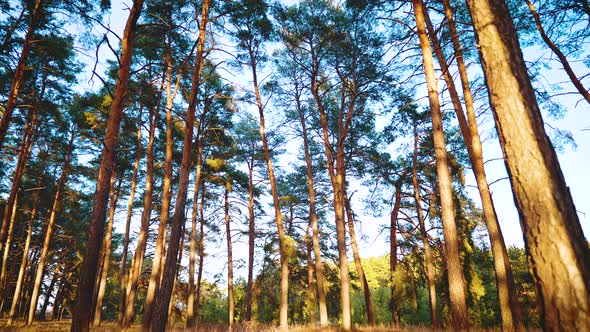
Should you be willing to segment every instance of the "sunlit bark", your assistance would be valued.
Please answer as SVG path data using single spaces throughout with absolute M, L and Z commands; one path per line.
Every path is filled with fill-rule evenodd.
M 177 256 L 182 229 L 184 222 L 184 213 L 187 195 L 191 164 L 191 155 L 193 136 L 193 130 L 195 118 L 195 112 L 197 101 L 197 93 L 199 86 L 203 59 L 209 8 L 209 0 L 203 0 L 201 19 L 199 30 L 199 38 L 197 48 L 196 60 L 193 70 L 191 82 L 191 88 L 184 132 L 183 150 L 179 178 L 178 192 L 175 204 L 174 216 L 172 221 L 169 245 L 166 256 L 160 289 L 156 298 L 154 311 L 150 329 L 157 332 L 165 330 L 168 317 L 167 313 L 176 273 Z
M 136 24 L 141 12 L 143 0 L 134 0 L 133 4 L 130 9 L 129 16 L 124 30 L 116 84 L 107 126 L 101 158 L 90 224 L 88 240 L 85 247 L 86 251 L 82 265 L 76 298 L 76 309 L 73 314 L 71 331 L 89 331 L 93 288 L 97 273 L 97 266 L 103 238 L 110 179 L 113 169 L 117 144 L 125 97 L 127 93 L 127 85 L 129 78 Z
M 544 125 L 513 23 L 504 0 L 467 1 L 474 25 L 492 109 L 524 235 L 525 245 L 532 275 L 543 312 L 541 316 L 546 330 L 570 330 L 575 331 L 590 330 L 590 251 L 582 230 L 571 195 L 567 186 L 554 149 L 544 129 Z
M 439 42 L 427 13 L 425 14 L 427 27 L 442 71 L 445 79 L 462 135 L 465 142 L 482 203 L 482 208 L 489 235 L 494 264 L 503 329 L 509 331 L 523 328 L 520 319 L 520 309 L 515 289 L 514 282 L 505 244 L 491 196 L 485 172 L 481 143 L 476 120 L 472 97 L 467 76 L 467 72 L 450 5 L 447 0 L 442 0 L 445 8 L 445 14 L 448 20 L 453 44 L 462 83 L 467 115 L 466 119 L 454 82 L 452 78 Z
M 123 248 L 121 258 L 119 273 L 119 293 L 118 322 L 121 323 L 123 318 L 126 306 L 126 270 L 128 249 L 130 238 L 130 230 L 136 187 L 142 148 L 141 137 L 141 118 L 142 112 L 141 108 L 138 117 L 137 144 L 135 162 L 134 160 L 133 172 L 129 197 L 127 208 L 127 214 L 125 226 L 125 232 L 123 242 Z
M 128 327 L 133 319 L 136 298 L 140 275 L 142 270 L 146 248 L 153 203 L 154 169 L 154 152 L 155 131 L 159 117 L 159 113 L 156 106 L 150 110 L 150 122 L 148 143 L 146 151 L 146 167 L 145 190 L 143 194 L 143 209 L 141 218 L 140 231 L 138 237 L 137 244 L 129 274 L 129 279 L 126 291 L 126 307 L 121 326 Z
M 423 57 L 423 64 L 426 77 L 431 114 L 433 139 L 435 151 L 442 219 L 445 248 L 445 257 L 448 277 L 452 324 L 456 330 L 463 330 L 469 327 L 463 274 L 460 261 L 456 221 L 455 223 L 454 204 L 452 194 L 452 181 L 449 169 L 441 114 L 439 97 L 432 56 L 432 51 L 425 27 L 425 7 L 422 0 L 413 0 L 414 12 L 417 26 L 417 30 Z

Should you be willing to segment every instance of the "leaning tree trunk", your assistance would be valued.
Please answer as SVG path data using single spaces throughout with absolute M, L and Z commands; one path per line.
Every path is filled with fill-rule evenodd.
M 46 318 L 46 314 L 49 304 L 50 299 L 57 281 L 58 274 L 57 269 L 54 269 L 54 272 L 51 280 L 46 292 L 45 298 L 40 312 L 39 315 L 39 319 L 41 320 L 45 320 Z
M 183 151 L 179 179 L 178 191 L 175 205 L 175 209 L 171 228 L 171 232 L 159 293 L 155 301 L 155 306 L 151 326 L 152 331 L 158 332 L 165 330 L 168 317 L 167 313 L 176 273 L 177 256 L 179 248 L 179 243 L 185 218 L 184 213 L 187 196 L 191 165 L 191 155 L 197 96 L 200 80 L 204 51 L 206 32 L 206 28 L 208 20 L 209 0 L 202 0 L 202 12 L 199 33 L 199 37 L 197 49 L 196 60 L 193 70 L 191 83 L 192 85 L 190 94 L 185 127 L 184 132 Z
M 27 325 L 31 325 L 34 319 L 35 312 L 42 280 L 52 234 L 53 228 L 57 214 L 58 207 L 61 202 L 61 197 L 67 178 L 70 168 L 71 157 L 73 149 L 74 133 L 72 133 L 70 140 L 66 157 L 62 168 L 62 172 L 58 181 L 55 195 L 53 201 L 45 235 L 42 249 L 37 265 L 31 298 L 31 300 L 27 320 Z
M 428 235 L 425 225 L 425 220 L 423 215 L 420 190 L 417 172 L 418 142 L 417 124 L 414 119 L 414 146 L 412 164 L 412 182 L 414 190 L 414 194 L 415 206 L 418 220 L 420 235 L 422 240 L 425 259 L 424 259 L 426 279 L 427 279 L 428 290 L 431 320 L 432 328 L 436 329 L 440 327 L 440 323 L 438 318 L 437 307 L 436 283 L 435 276 L 434 258 L 432 253 Z
M 88 331 L 90 327 L 90 319 L 93 289 L 97 274 L 97 268 L 104 232 L 104 227 L 106 216 L 106 208 L 108 199 L 110 178 L 113 170 L 119 131 L 130 72 L 136 24 L 142 10 L 143 0 L 134 0 L 123 34 L 121 55 L 119 61 L 120 65 L 117 74 L 117 79 L 104 141 L 96 188 L 92 214 L 90 221 L 89 237 L 86 246 L 86 253 L 81 269 L 76 298 L 76 305 L 73 316 L 71 331 Z
M 347 216 L 349 233 L 353 255 L 354 262 L 362 289 L 364 296 L 367 313 L 367 321 L 370 326 L 375 326 L 375 315 L 374 308 L 370 292 L 370 288 L 367 281 L 362 264 L 358 249 L 354 226 L 354 218 L 349 199 L 345 194 L 345 207 Z
M 16 168 L 13 176 L 11 188 L 8 198 L 5 205 L 0 233 L 0 252 L 5 251 L 6 247 L 10 247 L 4 242 L 9 242 L 8 229 L 12 219 L 14 206 L 16 205 L 16 197 L 23 177 L 25 172 L 26 164 L 29 158 L 32 146 L 34 133 L 36 130 L 38 103 L 29 112 L 30 119 L 25 124 L 23 134 L 20 145 L 20 150 L 18 154 Z M 0 283 L 0 294 L 3 294 L 3 279 Z M 3 262 L 1 275 L 5 275 L 5 266 Z
M 451 177 L 448 164 L 438 91 L 433 62 L 432 53 L 425 26 L 425 7 L 422 0 L 413 0 L 414 11 L 423 59 L 424 71 L 426 76 L 432 122 L 432 129 L 436 160 L 442 219 L 445 244 L 445 251 L 452 320 L 453 327 L 457 330 L 468 329 L 469 325 L 463 276 L 459 253 L 457 230 L 455 219 Z
M 444 0 L 445 14 L 448 19 L 463 87 L 468 118 L 466 119 L 455 84 L 452 78 L 439 42 L 427 12 L 425 16 L 427 27 L 445 80 L 466 146 L 482 202 L 482 208 L 486 225 L 488 230 L 496 275 L 498 295 L 503 329 L 509 331 L 517 329 L 523 330 L 520 318 L 520 310 L 511 269 L 504 240 L 493 203 L 485 172 L 481 143 L 476 121 L 474 107 L 462 53 L 451 10 L 448 0 Z
M 255 57 L 254 52 L 251 48 L 249 51 L 250 61 L 250 67 L 252 72 L 254 92 L 255 92 L 257 108 L 259 112 L 260 126 L 259 130 L 263 147 L 263 153 L 266 161 L 269 179 L 271 186 L 271 192 L 273 199 L 273 203 L 279 239 L 279 249 L 281 270 L 280 275 L 280 296 L 279 319 L 279 326 L 283 329 L 287 329 L 288 325 L 288 292 L 289 274 L 287 246 L 287 240 L 282 219 L 282 214 L 280 207 L 279 195 L 267 138 L 266 134 L 265 123 L 264 108 L 258 84 L 257 71 L 257 63 Z
M 545 330 L 590 330 L 590 251 L 582 230 L 570 192 L 565 182 L 555 151 L 544 129 L 544 124 L 527 71 L 514 26 L 504 0 L 467 0 L 468 5 L 475 29 L 491 105 L 515 200 L 518 209 L 531 271 L 543 311 L 542 317 Z
M 143 208 L 141 220 L 140 231 L 137 245 L 130 270 L 126 293 L 126 307 L 121 326 L 125 327 L 129 327 L 134 315 L 135 302 L 146 249 L 153 202 L 154 168 L 154 153 L 155 131 L 159 117 L 159 113 L 157 107 L 153 107 L 150 111 L 150 122 L 148 145 L 146 151 L 146 175 Z
M 126 300 L 126 269 L 128 249 L 130 238 L 130 230 L 137 180 L 141 155 L 142 144 L 141 141 L 141 115 L 142 113 L 140 109 L 138 119 L 137 142 L 136 156 L 134 164 L 127 210 L 127 214 L 125 226 L 125 232 L 123 242 L 123 248 L 121 258 L 119 273 L 119 297 L 118 318 L 118 322 L 121 323 L 123 318 L 126 306 L 125 302 Z
M 3 257 L 1 265 L 0 280 L 0 294 L 4 295 L 6 291 L 6 285 L 7 271 L 6 271 L 11 244 L 18 202 L 17 198 L 22 178 L 25 172 L 26 164 L 29 159 L 36 129 L 37 119 L 37 110 L 39 106 L 39 101 L 31 111 L 31 121 L 26 123 L 17 160 L 17 165 L 12 183 L 11 189 L 7 203 L 5 207 L 3 222 L 3 226 L 8 225 L 3 251 Z M 43 97 L 45 85 L 44 83 L 41 95 Z M 3 299 L 0 308 L 1 311 L 4 301 Z
M 37 216 L 38 209 L 39 203 L 39 191 L 37 190 L 34 195 L 35 196 L 34 200 L 33 207 L 27 228 L 27 236 L 25 242 L 24 248 L 16 284 L 8 319 L 7 325 L 12 325 L 13 321 L 17 319 L 17 313 L 16 309 L 19 302 L 22 289 L 23 282 L 25 277 L 25 272 L 28 260 L 27 260 L 29 252 L 30 244 L 32 236 L 33 224 Z
M 2 149 L 4 140 L 11 120 L 12 114 L 17 105 L 17 100 L 19 96 L 19 90 L 22 83 L 23 76 L 26 69 L 26 65 L 32 45 L 34 41 L 34 35 L 36 27 L 41 15 L 41 8 L 44 0 L 36 0 L 29 25 L 24 41 L 23 46 L 15 72 L 9 95 L 4 108 L 0 121 L 0 152 Z M 1 242 L 5 239 L 0 238 Z
M 2 263 L 2 272 L 0 275 L 0 282 L 2 293 L 3 298 L 7 292 L 7 288 L 8 288 L 6 284 L 7 274 L 13 274 L 13 268 L 11 267 L 10 273 L 7 273 L 6 268 L 7 268 L 8 256 L 10 250 L 15 221 L 16 221 L 16 215 L 18 203 L 18 193 L 17 193 L 14 204 L 12 206 L 12 216 L 10 220 L 7 236 L 6 244 L 5 245 Z M 4 298 L 0 306 L 0 310 L 2 309 L 4 302 Z

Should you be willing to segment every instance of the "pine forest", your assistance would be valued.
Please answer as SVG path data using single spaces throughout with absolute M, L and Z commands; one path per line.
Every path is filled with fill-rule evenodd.
M 590 331 L 590 209 L 590 121 L 590 0 L 0 0 L 0 330 L 13 331 L 463 331 Z

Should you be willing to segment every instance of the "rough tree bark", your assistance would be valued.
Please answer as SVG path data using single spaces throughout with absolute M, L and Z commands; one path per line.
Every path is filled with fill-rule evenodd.
M 543 311 L 542 317 L 545 330 L 590 330 L 590 251 L 582 230 L 570 192 L 567 186 L 554 149 L 544 129 L 544 125 L 510 15 L 504 0 L 466 0 L 474 25 L 491 105 L 524 235 L 524 240 L 531 271 Z
M 180 170 L 178 190 L 172 223 L 170 239 L 165 262 L 159 293 L 155 301 L 155 306 L 151 326 L 152 331 L 158 332 L 165 330 L 167 321 L 167 313 L 176 273 L 176 265 L 180 239 L 185 217 L 184 213 L 187 195 L 191 164 L 191 155 L 196 104 L 197 102 L 197 92 L 200 84 L 200 80 L 205 42 L 207 21 L 208 23 L 209 0 L 203 0 L 196 59 L 192 74 L 191 89 L 184 133 L 183 150 Z
M 520 330 L 524 329 L 520 318 L 520 308 L 505 244 L 495 210 L 485 172 L 481 141 L 475 116 L 475 112 L 464 60 L 451 8 L 448 0 L 443 0 L 445 15 L 448 21 L 463 88 L 467 118 L 465 117 L 459 96 L 434 29 L 426 12 L 425 16 L 427 27 L 447 86 L 458 121 L 460 129 L 466 145 L 470 161 L 482 203 L 482 208 L 490 240 L 497 283 L 497 288 L 503 329 L 507 331 Z
M 460 260 L 452 190 L 452 181 L 448 164 L 438 91 L 433 62 L 432 52 L 425 25 L 425 7 L 422 0 L 413 0 L 414 13 L 423 57 L 423 64 L 426 77 L 431 114 L 433 138 L 435 151 L 443 228 L 445 243 L 445 255 L 448 278 L 452 320 L 452 324 L 455 330 L 469 329 L 468 313 L 466 303 L 463 274 Z
M 119 131 L 130 72 L 136 24 L 142 10 L 143 0 L 134 0 L 123 34 L 121 51 L 120 64 L 117 74 L 117 79 L 105 136 L 96 188 L 92 214 L 90 221 L 89 237 L 86 246 L 86 254 L 83 261 L 76 296 L 77 301 L 72 320 L 71 331 L 88 331 L 90 326 L 90 317 L 93 288 L 96 277 L 98 260 L 103 238 L 110 179 L 113 169 Z

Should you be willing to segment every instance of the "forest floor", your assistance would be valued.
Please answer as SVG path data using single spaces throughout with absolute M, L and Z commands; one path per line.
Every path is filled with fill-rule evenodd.
M 48 332 L 69 331 L 71 321 L 67 320 L 57 321 L 33 322 L 32 326 L 26 327 L 22 322 L 18 322 L 12 326 L 6 327 L 6 319 L 0 320 L 0 331 L 36 332 L 41 331 Z M 439 329 L 435 330 L 424 326 L 408 326 L 399 328 L 383 327 L 355 327 L 353 331 L 364 332 L 392 332 L 396 331 L 405 332 L 421 332 L 444 331 L 453 331 L 450 329 Z M 202 325 L 197 328 L 191 329 L 184 328 L 184 324 L 179 323 L 167 330 L 170 331 L 192 331 L 215 332 L 226 332 L 230 331 L 227 325 Z M 267 325 L 237 324 L 232 328 L 231 332 L 270 332 L 281 331 L 275 326 Z M 319 331 L 338 332 L 342 331 L 339 327 L 331 327 L 322 329 L 305 326 L 289 326 L 289 332 Z M 110 332 L 121 331 L 116 323 L 105 323 L 98 327 L 90 329 L 96 332 Z M 482 332 L 502 331 L 498 328 L 482 329 L 476 328 L 469 331 Z M 131 332 L 137 332 L 142 331 L 140 324 L 125 330 Z M 540 331 L 540 329 L 529 329 L 526 331 Z

